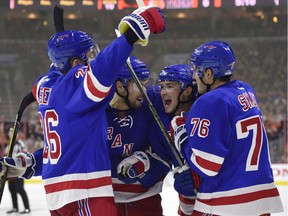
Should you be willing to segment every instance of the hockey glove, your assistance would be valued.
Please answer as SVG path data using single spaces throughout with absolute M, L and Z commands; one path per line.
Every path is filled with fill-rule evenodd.
M 177 167 L 173 170 L 174 178 L 174 189 L 180 194 L 186 196 L 195 196 L 199 187 L 200 181 L 200 177 L 198 174 L 191 170 L 187 163 L 185 165 L 181 167 Z
M 127 178 L 140 178 L 145 175 L 144 174 L 150 167 L 150 162 L 148 157 L 147 154 L 141 151 L 136 151 L 130 156 L 124 159 L 118 164 L 117 169 L 117 173 Z
M 144 152 L 148 155 L 150 163 L 150 166 L 149 170 L 147 170 L 142 177 L 138 179 L 141 185 L 148 188 L 154 186 L 156 183 L 161 182 L 163 181 L 165 177 L 171 169 L 171 164 L 165 161 L 156 154 L 147 150 Z
M 186 118 L 185 116 L 184 118 L 185 113 L 183 111 L 180 116 L 175 116 L 172 120 L 170 124 L 170 128 L 172 140 L 173 140 L 176 148 L 179 152 L 180 153 L 182 154 L 181 149 L 182 151 L 182 146 L 184 143 L 188 138 L 188 137 L 185 124 Z
M 118 28 L 120 32 L 121 35 L 125 33 L 129 28 L 133 30 L 133 32 L 137 35 L 138 39 L 135 43 L 140 45 L 145 46 L 148 44 L 148 40 L 150 33 L 158 34 L 164 31 L 165 29 L 165 20 L 162 12 L 160 8 L 155 6 L 144 6 L 146 7 L 141 7 L 135 10 L 133 13 L 126 16 L 121 20 L 119 25 Z
M 0 176 L 2 177 L 8 169 L 7 180 L 21 177 L 25 179 L 29 179 L 33 176 L 35 172 L 34 168 L 36 164 L 35 159 L 33 154 L 29 153 L 19 153 L 15 156 L 11 157 L 5 157 L 0 159 L 1 166 L 0 167 L 1 171 L 0 172 Z

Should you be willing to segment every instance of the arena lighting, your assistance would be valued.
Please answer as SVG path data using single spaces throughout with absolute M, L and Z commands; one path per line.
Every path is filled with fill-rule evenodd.
M 88 6 L 94 6 L 95 5 L 94 1 L 90 0 L 83 0 L 82 3 L 83 5 Z
M 45 9 L 50 10 L 51 5 L 55 4 L 59 4 L 63 7 L 78 8 L 83 8 L 93 10 L 121 10 L 134 8 L 138 7 L 135 0 L 10 0 L 10 9 L 25 8 L 34 8 Z M 226 8 L 245 7 L 268 6 L 272 6 L 283 7 L 287 6 L 287 0 L 143 0 L 145 5 L 149 5 L 154 4 L 163 9 L 189 9 L 212 8 Z
M 37 19 L 39 17 L 34 13 L 29 13 L 27 17 L 29 19 Z
M 274 23 L 278 23 L 278 17 L 277 16 L 273 16 L 273 21 Z
M 76 2 L 75 0 L 60 0 L 59 3 L 60 5 L 65 6 L 72 7 L 70 6 L 75 6 Z
M 67 17 L 69 20 L 73 20 L 77 19 L 77 16 L 73 13 L 71 13 L 67 15 Z
M 181 12 L 179 12 L 176 16 L 177 18 L 182 19 L 186 18 L 187 16 L 185 13 Z
M 48 21 L 46 20 L 44 20 L 42 24 L 44 25 L 42 26 L 48 26 Z
M 10 9 L 15 9 L 15 0 L 10 0 Z
M 52 2 L 49 0 L 40 0 L 40 5 L 47 6 L 52 6 Z
M 254 14 L 262 20 L 264 20 L 265 16 L 263 12 L 264 11 L 259 11 Z

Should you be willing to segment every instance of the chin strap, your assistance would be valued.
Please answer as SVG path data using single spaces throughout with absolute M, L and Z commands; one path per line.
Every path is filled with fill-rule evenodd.
M 180 102 L 181 104 L 180 97 L 183 92 L 183 91 L 182 89 L 177 98 L 178 102 L 177 105 L 171 114 L 173 115 L 171 116 L 175 116 L 175 114 L 177 111 L 179 107 Z
M 209 92 L 211 90 L 211 86 L 215 83 L 216 79 L 214 77 L 213 79 L 213 83 L 211 84 L 204 83 L 204 80 L 203 82 L 202 77 L 200 77 L 200 81 L 206 86 L 206 92 Z
M 125 101 L 125 102 L 129 108 L 129 109 L 133 109 L 133 107 L 132 107 L 128 98 L 129 96 L 129 92 L 126 86 L 124 86 L 125 90 L 126 90 L 127 94 L 126 96 L 121 95 L 118 91 L 116 87 L 115 91 L 119 97 L 123 98 Z
M 172 113 L 174 117 L 175 116 L 175 112 L 176 113 L 178 109 L 180 104 L 184 104 L 189 103 L 192 101 L 193 103 L 193 99 L 191 98 L 185 101 L 181 101 L 180 98 L 181 94 L 185 91 L 181 90 L 181 92 L 179 94 L 177 100 L 178 98 L 178 102 L 176 107 Z

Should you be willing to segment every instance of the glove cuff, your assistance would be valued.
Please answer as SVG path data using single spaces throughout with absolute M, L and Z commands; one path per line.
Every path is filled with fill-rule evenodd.
M 150 161 L 147 154 L 145 152 L 139 151 L 134 152 L 133 154 L 139 161 L 143 163 L 144 167 L 144 171 L 145 173 L 148 169 L 149 171 L 150 165 Z
M 33 155 L 33 154 L 26 152 L 23 152 L 19 153 L 15 156 L 19 158 L 18 159 L 16 163 L 16 164 L 20 166 L 20 164 L 17 164 L 21 162 L 23 168 L 24 167 L 29 167 L 35 163 L 35 159 Z
M 145 46 L 148 44 L 148 40 L 150 33 L 150 29 L 146 21 L 139 15 L 135 14 L 132 14 L 125 16 L 121 21 L 118 27 L 119 30 L 121 34 L 125 33 L 129 28 L 137 35 L 138 39 L 135 43 L 140 45 Z
M 24 174 L 21 177 L 25 179 L 29 179 L 35 174 L 35 170 L 36 162 L 34 155 L 30 153 L 26 153 L 27 165 L 29 165 L 26 170 Z

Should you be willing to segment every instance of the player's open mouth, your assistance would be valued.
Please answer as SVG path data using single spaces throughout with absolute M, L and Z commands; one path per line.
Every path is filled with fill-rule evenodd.
M 140 102 L 143 102 L 143 98 L 141 97 L 140 97 L 136 99 Z
M 165 106 L 169 106 L 172 102 L 171 100 L 164 100 L 164 104 Z

